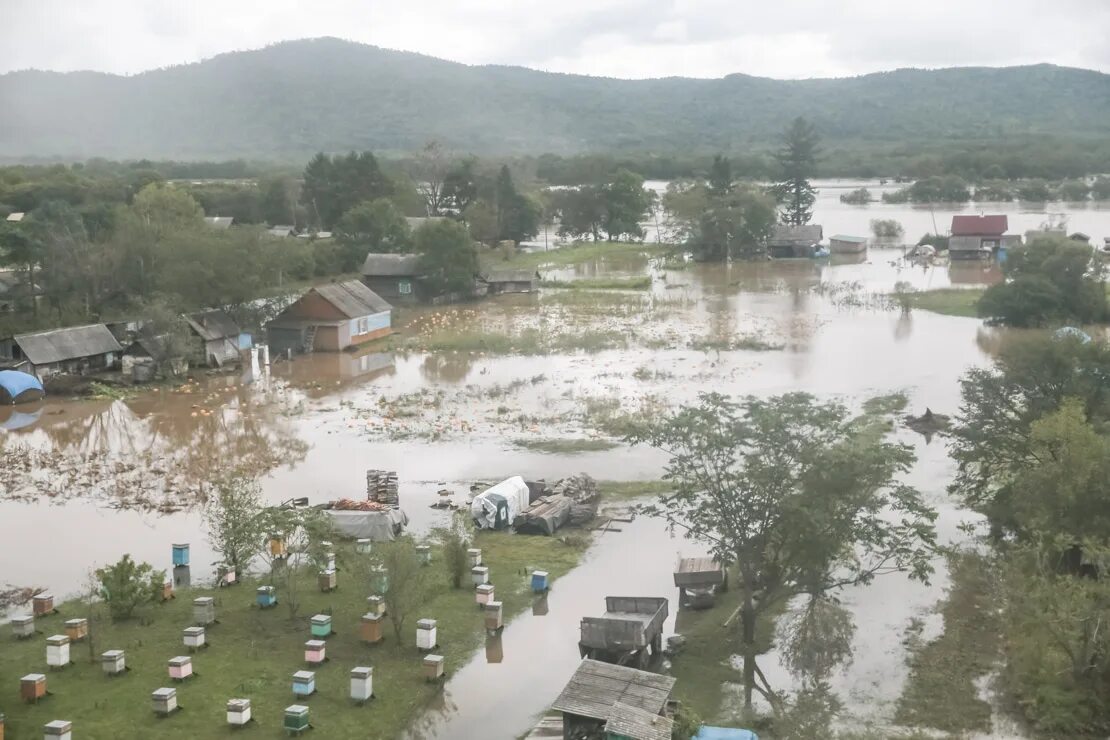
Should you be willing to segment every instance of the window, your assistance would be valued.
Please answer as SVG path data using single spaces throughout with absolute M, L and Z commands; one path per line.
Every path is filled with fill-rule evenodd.
M 411 281 L 405 280 L 401 280 L 398 284 L 398 290 L 399 294 L 404 295 L 408 295 L 412 294 L 412 285 Z
M 358 334 L 365 334 L 369 332 L 369 320 L 366 316 L 358 320 Z

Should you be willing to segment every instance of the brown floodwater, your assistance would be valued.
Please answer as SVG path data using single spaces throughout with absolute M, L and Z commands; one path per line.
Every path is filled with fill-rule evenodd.
M 872 396 L 904 391 L 911 411 L 955 412 L 959 403 L 958 379 L 969 367 L 985 363 L 998 334 L 975 320 L 890 310 L 881 297 L 901 281 L 921 289 L 991 283 L 1000 277 L 990 266 L 909 266 L 892 250 L 873 250 L 865 261 L 797 261 L 705 266 L 667 271 L 642 260 L 606 261 L 549 272 L 554 277 L 652 274 L 653 288 L 593 299 L 548 290 L 537 296 L 506 296 L 467 306 L 409 311 L 400 319 L 410 337 L 449 329 L 512 333 L 535 328 L 543 335 L 592 331 L 622 339 L 602 352 L 498 355 L 477 352 L 322 354 L 274 364 L 268 373 L 213 377 L 120 400 L 70 402 L 53 400 L 1 411 L 0 582 L 45 586 L 62 595 L 82 589 L 89 570 L 124 554 L 168 569 L 172 542 L 191 542 L 194 579 L 204 579 L 214 558 L 201 529 L 197 507 L 212 476 L 236 466 L 261 475 L 265 497 L 273 503 L 305 495 L 313 501 L 362 496 L 368 467 L 398 471 L 403 505 L 417 534 L 442 521 L 446 514 L 428 507 L 446 485 L 461 502 L 471 482 L 517 475 L 552 479 L 584 471 L 599 479 L 649 479 L 659 475 L 664 460 L 653 450 L 620 446 L 574 454 L 543 453 L 543 442 L 600 437 L 596 420 L 607 411 L 650 413 L 691 400 L 701 391 L 764 395 L 800 390 L 855 405 Z M 441 703 L 415 726 L 412 737 L 458 738 L 517 735 L 551 702 L 577 664 L 578 617 L 599 611 L 605 594 L 667 596 L 677 612 L 670 570 L 677 555 L 698 553 L 696 544 L 674 538 L 656 521 L 640 520 L 597 539 L 580 567 L 556 583 L 543 614 L 524 613 L 508 625 L 499 643 L 485 646 L 448 683 Z M 831 678 L 849 723 L 889 723 L 906 674 L 902 634 L 913 618 L 926 620 L 926 634 L 941 627 L 932 611 L 948 582 L 941 559 L 929 587 L 895 574 L 841 595 L 857 624 L 853 661 Z M 965 542 L 959 523 L 976 518 L 955 505 L 944 492 L 954 470 L 943 444 L 900 428 L 896 432 L 919 456 L 908 478 L 939 511 L 938 533 L 941 543 Z M 759 663 L 771 682 L 788 689 L 793 681 L 773 652 Z M 712 349 L 753 337 L 777 349 Z M 12 469 L 14 460 L 29 460 L 30 472 Z

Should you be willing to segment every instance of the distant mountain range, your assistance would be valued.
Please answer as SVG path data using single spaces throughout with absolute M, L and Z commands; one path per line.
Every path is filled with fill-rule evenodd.
M 803 115 L 816 122 L 827 145 L 986 139 L 1015 135 L 1102 136 L 1110 135 L 1110 74 L 1046 65 L 1004 68 L 957 68 L 931 71 L 907 69 L 852 78 L 787 81 L 738 75 L 713 80 L 681 78 L 626 80 L 548 73 L 517 67 L 468 65 L 329 38 L 285 42 L 259 50 L 223 54 L 206 61 L 128 76 L 89 72 L 18 71 L 0 76 L 0 157 L 220 158 L 302 159 L 313 152 L 370 149 L 388 154 L 415 150 L 434 137 L 459 151 L 487 154 L 610 152 L 690 153 L 768 148 L 792 117 Z

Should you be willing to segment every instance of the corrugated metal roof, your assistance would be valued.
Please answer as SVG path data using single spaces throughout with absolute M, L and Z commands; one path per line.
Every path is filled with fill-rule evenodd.
M 362 274 L 368 276 L 414 276 L 419 274 L 418 265 L 421 255 L 411 254 L 384 254 L 372 253 L 367 255 L 362 270 Z
M 7 216 L 6 220 L 10 222 L 18 222 L 22 221 L 25 216 L 25 212 L 13 212 Z
M 41 365 L 101 355 L 112 352 L 121 352 L 122 348 L 116 339 L 103 323 L 85 326 L 65 328 L 44 332 L 16 335 L 13 339 L 30 362 L 35 365 Z
M 768 243 L 772 246 L 792 246 L 796 245 L 807 246 L 820 242 L 823 237 L 823 226 L 810 224 L 798 226 L 783 224 L 776 224 Z
M 673 721 L 669 718 L 623 703 L 617 702 L 611 709 L 605 728 L 607 733 L 637 740 L 670 740 L 672 735 Z
M 213 216 L 206 216 L 204 219 L 207 224 L 215 228 L 223 230 L 229 228 L 232 224 L 234 220 L 234 217 Z
M 392 306 L 357 279 L 340 283 L 335 283 L 319 286 L 312 289 L 348 317 L 352 319 L 391 310 Z
M 843 235 L 835 235 L 829 238 L 832 241 L 838 241 L 858 244 L 859 243 L 863 243 L 867 241 L 866 237 Z
M 656 714 L 663 712 L 675 683 L 675 678 L 585 658 L 552 706 L 556 710 L 603 721 L 607 720 L 614 704 L 621 703 Z
M 213 341 L 230 337 L 238 337 L 240 330 L 237 324 L 225 311 L 217 309 L 195 313 L 185 316 L 186 321 L 192 329 L 205 341 Z
M 991 236 L 1001 235 L 1008 230 L 1008 217 L 1004 215 L 954 215 L 952 218 L 951 235 L 956 236 L 987 235 Z

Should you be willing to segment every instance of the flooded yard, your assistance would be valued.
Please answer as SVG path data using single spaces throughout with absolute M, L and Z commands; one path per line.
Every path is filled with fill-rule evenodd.
M 987 363 L 995 333 L 976 320 L 894 310 L 886 296 L 901 281 L 920 289 L 991 283 L 1000 277 L 990 266 L 909 266 L 899 261 L 900 251 L 872 249 L 865 262 L 794 262 L 695 266 L 671 271 L 645 257 L 593 263 L 544 272 L 549 279 L 650 274 L 649 289 L 618 291 L 545 289 L 536 295 L 503 296 L 475 304 L 404 312 L 401 335 L 390 351 L 314 356 L 278 363 L 258 377 L 221 376 L 125 398 L 77 402 L 52 401 L 0 411 L 0 443 L 6 456 L 0 512 L 0 580 L 73 593 L 84 586 L 88 570 L 124 554 L 168 568 L 171 542 L 191 542 L 198 578 L 215 558 L 204 539 L 196 506 L 213 475 L 234 466 L 260 475 L 268 500 L 361 498 L 368 467 L 398 471 L 402 504 L 418 534 L 444 521 L 446 513 L 428 507 L 446 486 L 461 503 L 471 483 L 519 474 L 549 480 L 583 471 L 602 481 L 657 479 L 664 461 L 653 449 L 626 447 L 614 433 L 622 419 L 651 415 L 691 400 L 704 390 L 763 396 L 798 390 L 856 405 L 879 394 L 905 393 L 910 411 L 956 412 L 960 377 L 969 366 Z M 672 633 L 678 608 L 670 571 L 677 557 L 700 554 L 698 545 L 672 535 L 657 521 L 642 518 L 596 537 L 582 564 L 451 678 L 441 699 L 411 731 L 412 738 L 512 737 L 529 729 L 577 666 L 578 618 L 601 611 L 605 594 L 667 596 L 671 601 L 667 632 Z M 844 705 L 844 726 L 889 727 L 908 674 L 904 634 L 919 619 L 934 635 L 943 628 L 932 611 L 950 583 L 940 556 L 930 586 L 893 574 L 841 594 L 855 625 L 852 660 L 833 675 L 832 690 Z M 942 545 L 966 541 L 959 524 L 974 517 L 951 502 L 945 490 L 954 470 L 943 443 L 897 427 L 897 438 L 913 447 L 918 459 L 908 479 L 938 511 L 937 532 Z M 793 680 L 774 649 L 759 662 L 772 685 L 788 688 Z

